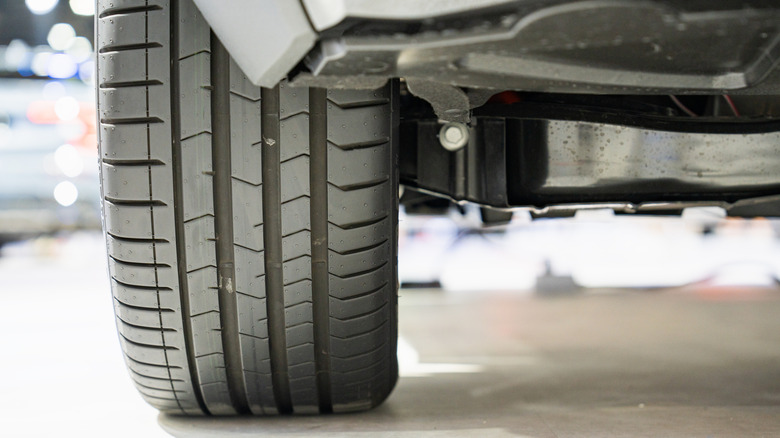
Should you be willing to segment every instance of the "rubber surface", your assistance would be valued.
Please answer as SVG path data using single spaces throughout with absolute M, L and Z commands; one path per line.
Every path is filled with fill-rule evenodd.
M 101 168 L 110 274 L 120 339 L 131 376 L 146 401 L 164 411 L 196 415 L 319 413 L 352 411 L 374 407 L 387 397 L 397 380 L 396 344 L 397 332 L 397 167 L 395 85 L 375 91 L 358 91 L 291 88 L 282 84 L 271 90 L 252 86 L 212 33 L 191 1 L 100 0 L 98 4 L 99 100 Z

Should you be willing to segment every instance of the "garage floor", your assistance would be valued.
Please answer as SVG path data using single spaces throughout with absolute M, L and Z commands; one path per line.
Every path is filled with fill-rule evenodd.
M 160 417 L 137 396 L 123 367 L 111 310 L 101 236 L 97 234 L 6 247 L 0 260 L 0 342 L 2 349 L 0 392 L 0 436 L 154 437 L 172 435 L 180 437 L 274 436 L 337 437 L 382 436 L 391 437 L 776 437 L 780 435 L 780 294 L 777 288 L 693 288 L 661 291 L 589 290 L 584 293 L 542 297 L 524 292 L 444 292 L 436 290 L 401 290 L 401 380 L 391 398 L 381 407 L 365 414 L 298 418 L 200 420 Z
M 446 294 L 439 291 L 404 290 L 401 294 L 402 377 L 394 394 L 383 406 L 369 413 L 326 417 L 212 420 L 184 420 L 173 417 L 160 417 L 162 427 L 177 437 L 262 436 L 357 436 L 399 437 L 780 437 L 780 293 L 764 289 L 744 290 L 725 289 L 704 291 L 590 293 L 574 296 L 542 298 L 503 292 Z

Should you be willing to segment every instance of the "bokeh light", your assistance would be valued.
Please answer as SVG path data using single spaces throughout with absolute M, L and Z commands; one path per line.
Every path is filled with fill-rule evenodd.
M 30 68 L 35 75 L 40 76 L 48 76 L 48 69 L 49 63 L 52 53 L 45 51 L 38 51 L 34 56 L 32 60 Z
M 58 81 L 49 81 L 43 88 L 42 92 L 44 100 L 54 101 L 66 95 L 67 92 L 63 84 Z
M 38 15 L 43 15 L 48 13 L 52 11 L 58 4 L 58 0 L 25 0 L 25 4 L 32 13 Z
M 26 66 L 28 62 L 30 48 L 25 42 L 19 39 L 13 39 L 8 45 L 5 51 L 4 58 L 4 63 L 9 70 L 18 70 Z
M 54 111 L 58 118 L 62 121 L 71 121 L 78 117 L 80 110 L 80 105 L 78 101 L 73 97 L 69 96 L 65 96 L 57 100 L 55 104 Z
M 78 66 L 70 56 L 66 54 L 53 54 L 49 60 L 47 72 L 50 77 L 58 79 L 66 79 L 75 76 L 78 72 Z
M 57 23 L 51 27 L 47 37 L 47 41 L 54 50 L 63 51 L 69 48 L 73 44 L 76 37 L 76 33 L 74 29 L 70 24 L 64 23 Z
M 90 58 L 93 49 L 92 44 L 87 38 L 83 37 L 76 37 L 71 44 L 65 51 L 76 63 L 80 63 L 85 61 Z
M 75 14 L 83 16 L 90 16 L 94 15 L 95 11 L 95 0 L 70 0 L 69 3 L 71 9 Z
M 58 184 L 55 188 L 53 194 L 56 201 L 58 203 L 64 207 L 67 207 L 74 204 L 78 198 L 78 189 L 72 182 L 68 181 L 63 181 Z
M 78 176 L 83 172 L 84 166 L 84 162 L 78 150 L 73 146 L 69 144 L 63 144 L 62 146 L 58 147 L 54 154 L 55 162 L 60 170 L 65 176 L 73 178 Z

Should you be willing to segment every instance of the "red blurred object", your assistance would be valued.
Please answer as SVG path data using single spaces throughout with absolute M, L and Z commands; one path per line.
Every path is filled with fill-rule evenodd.
M 512 91 L 506 91 L 497 94 L 491 97 L 488 102 L 490 103 L 505 104 L 512 104 L 520 102 L 523 100 L 520 94 L 516 92 Z
M 92 150 L 95 150 L 97 145 L 96 126 L 96 110 L 93 104 L 86 102 L 79 102 L 79 114 L 75 119 L 67 121 L 61 120 L 56 113 L 55 109 L 56 101 L 34 101 L 29 104 L 26 115 L 29 121 L 36 124 L 50 125 L 71 124 L 76 124 L 81 125 L 83 129 L 79 130 L 80 134 L 72 138 L 64 139 L 74 146 Z

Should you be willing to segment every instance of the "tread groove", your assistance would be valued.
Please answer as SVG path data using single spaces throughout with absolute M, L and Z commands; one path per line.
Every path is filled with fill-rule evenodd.
M 245 415 L 250 413 L 243 371 L 238 317 L 237 300 L 234 290 L 236 282 L 233 218 L 231 163 L 230 60 L 228 52 L 212 32 L 211 37 L 211 70 L 212 88 L 211 113 L 212 139 L 213 187 L 216 245 L 216 255 L 218 278 L 218 299 L 220 311 L 221 335 L 229 397 L 234 408 L 238 414 Z
M 163 82 L 159 80 L 141 80 L 137 81 L 123 81 L 113 82 L 109 81 L 101 83 L 99 86 L 100 89 L 114 89 L 118 88 L 139 87 L 161 85 L 163 85 Z
M 329 249 L 330 252 L 343 256 L 352 255 L 370 251 L 380 247 L 386 244 L 389 240 L 389 237 L 375 244 L 369 246 L 358 248 L 352 250 L 348 250 L 341 252 L 333 249 Z
M 352 109 L 369 107 L 386 105 L 390 102 L 390 98 L 381 98 L 377 99 L 363 101 L 359 101 L 346 103 L 341 103 L 334 101 L 336 100 L 327 99 L 328 102 L 342 109 Z
M 328 185 L 338 189 L 345 192 L 353 191 L 372 187 L 381 185 L 386 182 L 391 178 L 388 177 L 384 177 L 379 179 L 363 182 L 358 183 L 341 185 L 337 185 L 333 183 L 328 182 Z
M 157 238 L 134 238 L 119 236 L 108 232 L 105 234 L 115 240 L 120 241 L 131 243 L 171 243 L 167 239 Z M 154 289 L 158 289 L 158 287 L 151 287 Z
M 261 93 L 261 124 L 264 129 L 263 137 L 274 141 L 266 141 L 262 149 L 263 213 L 265 252 L 266 298 L 268 321 L 270 362 L 272 375 L 274 398 L 278 412 L 282 414 L 291 414 L 293 410 L 288 374 L 286 343 L 282 260 L 283 256 L 282 243 L 281 192 L 280 138 L 280 92 L 278 84 L 274 89 L 263 89 Z
M 108 125 L 124 125 L 145 124 L 149 124 L 164 123 L 164 121 L 158 117 L 130 117 L 126 118 L 101 118 L 100 123 Z
M 161 263 L 136 262 L 126 261 L 118 258 L 112 255 L 109 255 L 109 258 L 115 262 L 125 265 L 130 266 L 148 268 L 153 268 L 155 269 L 159 267 L 169 268 L 171 267 L 169 264 Z
M 385 261 L 377 266 L 369 269 L 345 275 L 339 275 L 331 272 L 330 274 L 341 279 L 348 279 L 375 272 L 381 269 L 387 265 L 389 261 Z
M 153 331 L 158 332 L 176 332 L 177 330 L 170 328 L 163 327 L 162 325 L 159 327 L 152 327 L 139 325 L 130 323 L 117 316 L 117 320 L 118 320 L 123 324 L 130 327 L 137 329 Z
M 166 163 L 160 160 L 156 159 L 129 160 L 118 159 L 103 158 L 102 162 L 109 165 L 118 166 L 137 166 L 142 167 L 155 166 L 166 165 Z
M 185 60 L 196 56 L 202 54 L 209 54 L 211 53 L 210 50 L 200 50 L 196 52 L 185 56 L 183 57 L 178 58 L 179 63 L 180 62 Z
M 162 7 L 157 5 L 147 5 L 145 6 L 130 7 L 118 8 L 110 8 L 105 10 L 97 17 L 101 19 L 106 18 L 112 16 L 130 14 L 134 13 L 149 12 L 162 9 Z
M 134 289 L 150 291 L 154 291 L 158 290 L 165 291 L 172 291 L 173 289 L 169 287 L 165 286 L 156 286 L 136 285 L 123 282 L 117 279 L 112 276 L 111 280 L 123 287 Z
M 340 225 L 333 222 L 329 221 L 329 224 L 334 226 L 342 230 L 350 230 L 363 227 L 374 225 L 379 223 L 385 220 L 388 216 L 384 216 L 376 219 L 372 219 L 360 222 L 349 223 L 345 225 Z
M 104 196 L 105 201 L 109 202 L 115 205 L 128 206 L 152 207 L 157 206 L 165 207 L 167 204 L 161 201 L 157 200 L 131 200 L 119 199 L 107 196 Z
M 146 375 L 135 370 L 131 368 L 128 368 L 132 373 L 141 377 L 149 379 L 169 382 L 181 382 L 184 380 L 179 379 L 175 379 Z M 145 365 L 156 366 L 167 368 L 167 366 L 163 365 L 146 364 L 146 363 L 136 361 L 128 356 L 126 356 L 134 362 Z M 169 367 L 173 369 L 175 367 Z
M 141 311 L 164 312 L 175 312 L 174 309 L 158 307 L 151 307 L 139 306 L 126 303 L 114 296 L 114 300 L 123 306 L 127 307 L 127 308 Z
M 369 291 L 358 294 L 348 297 L 344 298 L 340 298 L 336 296 L 331 296 L 331 298 L 335 299 L 342 302 L 347 302 L 368 296 L 380 291 L 390 283 L 386 281 L 381 285 L 377 288 L 373 289 Z
M 327 183 L 328 175 L 327 148 L 328 120 L 327 115 L 328 109 L 327 90 L 314 88 L 309 91 L 310 112 L 309 117 L 310 151 L 310 185 L 311 199 L 310 204 L 311 226 L 311 256 L 314 353 L 318 399 L 318 408 L 321 413 L 333 413 L 330 353 L 329 300 L 330 293 L 329 288 L 328 225 L 328 196 Z
M 179 348 L 171 346 L 160 345 L 148 344 L 135 341 L 128 338 L 120 332 L 119 335 L 124 341 L 138 347 L 154 349 L 167 351 L 168 350 L 179 350 Z
M 371 140 L 355 142 L 351 143 L 339 144 L 329 141 L 328 143 L 338 148 L 346 151 L 350 151 L 369 148 L 386 144 L 390 142 L 390 137 L 382 137 L 382 138 Z
M 181 369 L 181 367 L 167 364 L 157 364 L 140 361 L 131 357 L 127 354 L 125 354 L 125 358 L 132 362 L 142 366 L 146 366 L 162 368 Z M 184 381 L 179 379 L 162 379 L 164 380 L 179 381 Z M 140 374 L 136 372 L 136 374 L 142 375 Z M 141 375 L 144 377 L 149 377 L 145 376 Z M 148 378 L 153 378 L 152 376 Z M 135 370 L 130 369 L 133 371 Z
M 332 316 L 329 317 L 331 318 L 342 322 L 355 320 L 381 312 L 387 305 L 389 303 L 384 302 L 381 306 L 377 308 L 370 311 L 361 313 L 353 316 L 343 318 Z
M 385 327 L 387 323 L 387 319 L 380 324 L 376 327 L 369 330 L 357 333 L 348 336 L 344 336 L 330 335 L 334 338 L 343 340 L 347 340 L 355 338 L 373 333 L 378 331 Z
M 148 42 L 146 43 L 129 44 L 121 45 L 113 45 L 105 46 L 99 49 L 98 53 L 102 54 L 105 53 L 126 51 L 135 50 L 146 50 L 154 48 L 159 48 L 163 47 L 161 43 L 155 42 Z
M 179 47 L 179 0 L 171 0 L 169 13 L 170 19 L 169 23 L 170 39 L 169 58 L 171 62 L 170 76 L 171 128 L 173 172 L 174 205 L 183 205 L 184 196 L 183 185 L 184 166 L 183 161 L 181 134 L 180 70 L 180 63 L 177 59 Z M 195 354 L 192 321 L 189 316 L 191 312 L 191 306 L 189 294 L 188 274 L 180 267 L 186 267 L 186 250 L 184 218 L 183 208 L 174 208 L 175 235 L 176 251 L 179 264 L 178 274 L 182 324 L 183 331 L 182 336 L 190 382 L 197 405 L 206 416 L 211 414 L 205 403 L 202 392 Z

